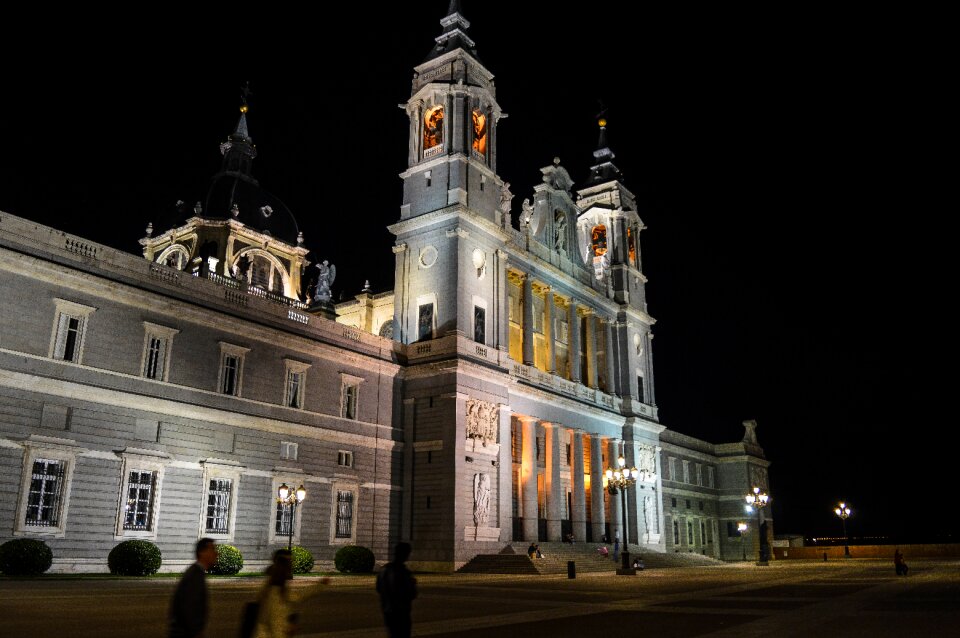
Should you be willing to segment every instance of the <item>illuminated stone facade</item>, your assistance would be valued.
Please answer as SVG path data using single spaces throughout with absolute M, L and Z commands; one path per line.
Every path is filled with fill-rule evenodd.
M 395 236 L 395 292 L 361 295 L 336 307 L 339 323 L 303 289 L 307 250 L 290 212 L 252 177 L 253 148 L 244 113 L 221 150 L 225 162 L 205 200 L 182 205 L 169 229 L 142 238 L 143 259 L 2 213 L 0 223 L 0 492 L 0 541 L 21 536 L 44 538 L 55 549 L 55 570 L 103 570 L 110 547 L 127 538 L 148 538 L 161 546 L 168 570 L 182 570 L 198 537 L 207 535 L 238 546 L 255 569 L 292 535 L 328 567 L 338 546 L 351 542 L 372 547 L 380 560 L 397 539 L 413 542 L 413 562 L 421 569 L 453 570 L 480 553 L 497 553 L 510 541 L 554 541 L 571 532 L 579 541 L 622 535 L 621 496 L 605 491 L 603 473 L 620 455 L 643 472 L 626 503 L 631 543 L 650 551 L 690 551 L 731 559 L 741 556 L 741 538 L 728 535 L 729 523 L 743 519 L 742 495 L 755 483 L 767 483 L 767 462 L 750 426 L 742 443 L 715 445 L 670 431 L 658 420 L 652 353 L 654 320 L 647 310 L 640 238 L 644 228 L 635 198 L 622 182 L 607 141 L 604 121 L 591 175 L 579 187 L 558 160 L 541 169 L 542 181 L 519 207 L 497 171 L 497 127 L 503 116 L 492 75 L 477 59 L 467 22 L 453 4 L 431 56 L 416 68 L 409 102 L 409 151 L 399 218 L 389 229 Z M 273 497 L 280 483 L 304 485 L 308 495 L 293 525 Z

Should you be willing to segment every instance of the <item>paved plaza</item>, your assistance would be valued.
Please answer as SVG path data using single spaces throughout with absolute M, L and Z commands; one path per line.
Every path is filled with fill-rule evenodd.
M 766 568 L 745 564 L 646 570 L 633 578 L 602 574 L 585 574 L 572 581 L 560 576 L 418 575 L 421 594 L 414 607 L 414 636 L 595 636 L 604 635 L 709 636 L 889 636 L 946 635 L 960 625 L 960 561 L 913 561 L 910 577 L 897 578 L 889 561 L 853 560 L 824 562 L 779 561 Z M 166 608 L 175 578 L 130 579 L 47 579 L 0 579 L 0 637 L 164 637 Z M 339 577 L 303 610 L 303 636 L 358 638 L 384 636 L 371 577 Z M 206 638 L 232 638 L 237 635 L 241 605 L 255 596 L 258 579 L 211 579 L 211 624 Z M 306 587 L 313 578 L 295 580 L 296 587 Z

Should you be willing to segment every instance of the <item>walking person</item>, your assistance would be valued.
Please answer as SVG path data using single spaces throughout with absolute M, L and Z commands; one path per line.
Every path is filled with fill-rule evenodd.
M 395 546 L 393 562 L 386 564 L 377 576 L 376 583 L 376 589 L 379 594 L 386 627 L 391 638 L 409 638 L 411 634 L 411 603 L 417 596 L 416 580 L 405 564 L 411 552 L 411 547 L 409 543 L 401 542 Z
M 196 542 L 195 551 L 196 561 L 184 573 L 176 587 L 169 610 L 169 638 L 203 638 L 208 616 L 208 593 L 205 579 L 207 571 L 217 562 L 217 549 L 215 541 L 209 538 L 202 538 Z
M 614 540 L 614 550 L 613 554 L 614 561 L 617 561 L 619 556 L 620 546 L 619 533 L 616 533 Z
M 286 585 L 293 577 L 293 568 L 292 553 L 286 549 L 278 549 L 273 556 L 273 563 L 267 571 L 267 579 L 258 596 L 259 608 L 255 629 L 253 634 L 254 638 L 289 638 L 295 635 L 299 628 L 299 613 L 296 608 L 305 600 L 318 594 L 320 586 L 331 583 L 329 577 L 322 578 L 316 586 L 295 593 Z

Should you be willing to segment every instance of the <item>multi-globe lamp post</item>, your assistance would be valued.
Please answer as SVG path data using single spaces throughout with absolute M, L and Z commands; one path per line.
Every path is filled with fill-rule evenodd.
M 846 528 L 846 521 L 852 512 L 850 508 L 845 502 L 840 502 L 837 508 L 834 509 L 834 513 L 841 519 L 843 526 L 844 548 L 845 552 L 844 554 L 845 558 L 850 558 L 851 556 L 849 549 L 849 541 Z
M 746 562 L 745 542 L 743 537 L 746 532 L 748 528 L 747 524 L 741 521 L 737 523 L 737 529 L 740 535 L 742 551 L 742 560 Z
M 291 507 L 291 513 L 288 531 L 288 551 L 292 551 L 292 541 L 297 507 L 306 498 L 306 490 L 302 484 L 295 490 L 291 490 L 284 482 L 278 489 L 278 503 Z
M 628 470 L 625 466 L 626 464 L 624 457 L 620 455 L 617 461 L 617 469 L 608 468 L 605 473 L 609 493 L 614 496 L 618 491 L 622 493 L 621 503 L 623 524 L 624 528 L 622 556 L 622 567 L 616 572 L 621 575 L 631 575 L 636 573 L 631 564 L 628 546 L 627 496 L 628 494 L 627 487 L 636 483 L 641 473 L 635 466 Z
M 757 566 L 767 566 L 768 563 L 763 553 L 763 542 L 761 524 L 761 515 L 760 510 L 769 504 L 769 496 L 758 487 L 754 486 L 750 494 L 745 496 L 748 511 L 756 511 L 757 515 L 758 559 Z

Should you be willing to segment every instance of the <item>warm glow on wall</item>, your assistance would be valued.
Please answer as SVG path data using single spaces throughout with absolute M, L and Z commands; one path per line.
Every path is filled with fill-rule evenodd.
M 423 149 L 427 150 L 442 144 L 443 140 L 443 121 L 444 115 L 442 106 L 436 106 L 427 110 L 424 117 L 423 141 L 424 139 Z
M 635 241 L 633 236 L 632 229 L 628 227 L 627 231 L 628 251 L 630 264 L 637 266 L 636 257 L 636 252 Z
M 486 155 L 487 139 L 487 117 L 477 110 L 472 112 L 474 130 L 473 147 L 474 151 L 482 155 Z
M 594 255 L 598 257 L 604 255 L 607 251 L 606 227 L 601 224 L 593 227 L 591 235 L 591 239 Z

